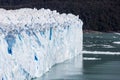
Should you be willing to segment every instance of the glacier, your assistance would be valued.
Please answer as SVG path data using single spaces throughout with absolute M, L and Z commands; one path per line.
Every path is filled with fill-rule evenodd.
M 55 10 L 51 11 L 50 9 L 45 9 L 43 8 L 38 10 L 36 9 L 24 8 L 22 9 L 14 10 L 10 10 L 0 9 L 0 80 L 30 80 L 33 78 L 39 77 L 41 76 L 48 71 L 54 65 L 58 63 L 60 63 L 75 56 L 79 54 L 82 55 L 83 36 L 82 29 L 83 22 L 79 19 L 79 16 L 76 16 L 72 14 L 64 14 L 66 13 L 61 14 Z

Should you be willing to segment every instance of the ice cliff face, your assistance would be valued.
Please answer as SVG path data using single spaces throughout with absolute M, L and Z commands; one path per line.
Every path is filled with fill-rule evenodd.
M 0 80 L 29 80 L 32 78 L 39 77 L 50 69 L 54 64 L 62 62 L 75 56 L 81 53 L 82 49 L 82 22 L 78 17 L 71 14 L 59 14 L 59 13 L 55 11 L 50 11 L 48 8 L 47 10 L 43 9 L 38 10 L 34 9 L 26 9 L 12 10 L 8 10 L 0 9 Z

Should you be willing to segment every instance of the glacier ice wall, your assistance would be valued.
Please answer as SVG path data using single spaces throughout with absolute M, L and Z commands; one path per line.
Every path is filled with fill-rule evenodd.
M 79 17 L 71 14 L 59 14 L 58 12 L 49 10 L 50 9 L 39 9 L 41 10 L 33 9 L 28 9 L 24 8 L 26 9 L 12 10 L 8 10 L 0 9 L 0 80 L 29 80 L 32 78 L 39 77 L 49 70 L 54 64 L 62 62 L 75 56 L 81 53 L 82 49 L 82 26 L 83 24 Z

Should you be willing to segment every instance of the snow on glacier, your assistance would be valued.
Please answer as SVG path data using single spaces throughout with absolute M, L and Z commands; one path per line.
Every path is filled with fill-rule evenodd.
M 52 11 L 48 9 L 39 9 L 41 10 L 24 8 L 25 9 L 14 10 L 10 10 L 0 9 L 0 80 L 29 80 L 32 78 L 39 77 L 49 70 L 54 64 L 62 62 L 75 56 L 78 54 L 81 54 L 82 48 L 82 26 L 83 24 L 79 17 L 72 14 L 59 14 L 56 10 Z

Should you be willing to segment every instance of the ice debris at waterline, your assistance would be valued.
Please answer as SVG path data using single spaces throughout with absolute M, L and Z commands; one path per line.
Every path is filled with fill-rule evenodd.
M 26 9 L 12 10 L 8 10 L 0 9 L 0 80 L 29 80 L 32 78 L 39 77 L 50 69 L 54 64 L 62 62 L 75 56 L 78 54 L 81 54 L 82 48 L 82 44 L 83 40 L 82 36 L 82 26 L 83 24 L 79 17 L 72 14 L 59 14 L 58 12 L 49 10 L 50 9 L 39 9 L 41 10 L 33 9 Z

